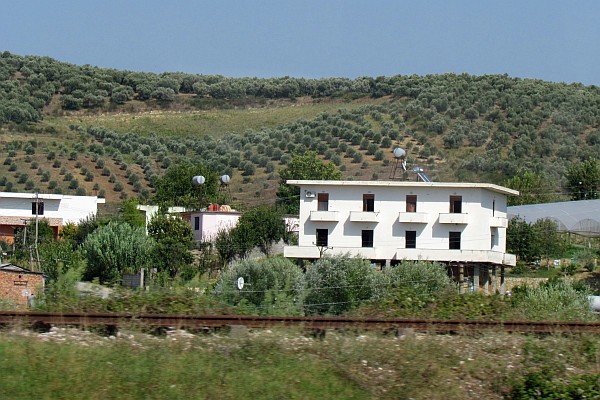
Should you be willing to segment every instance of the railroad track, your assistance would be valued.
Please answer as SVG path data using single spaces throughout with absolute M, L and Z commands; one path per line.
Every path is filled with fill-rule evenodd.
M 253 328 L 293 327 L 316 330 L 338 329 L 355 330 L 376 330 L 385 331 L 410 329 L 419 332 L 443 333 L 482 332 L 549 333 L 600 333 L 600 322 L 560 322 L 538 321 L 478 321 L 472 320 L 392 319 L 329 317 L 257 316 L 235 315 L 193 315 L 171 314 L 135 314 L 113 313 L 75 313 L 0 311 L 0 324 L 32 326 L 42 329 L 54 326 L 77 326 L 83 328 L 101 326 L 116 328 L 126 326 L 133 326 L 159 328 L 192 329 L 196 330 L 237 326 Z

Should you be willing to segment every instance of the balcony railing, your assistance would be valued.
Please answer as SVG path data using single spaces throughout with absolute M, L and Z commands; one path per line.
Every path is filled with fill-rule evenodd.
M 311 211 L 310 214 L 310 221 L 332 222 L 336 222 L 339 221 L 339 212 L 337 211 Z
M 490 220 L 490 227 L 496 227 L 503 228 L 507 228 L 508 224 L 508 219 L 503 217 L 491 217 Z
M 439 223 L 444 224 L 468 224 L 468 214 L 464 213 L 440 213 L 439 216 Z
M 350 214 L 350 221 L 353 222 L 379 222 L 380 218 L 379 217 L 379 212 L 371 212 L 355 211 L 351 211 Z
M 424 224 L 428 223 L 428 215 L 427 213 L 415 212 L 400 212 L 399 215 L 399 222 L 402 223 L 415 223 Z

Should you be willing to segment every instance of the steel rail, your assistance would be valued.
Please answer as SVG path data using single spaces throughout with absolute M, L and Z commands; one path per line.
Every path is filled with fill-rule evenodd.
M 137 314 L 115 313 L 73 313 L 10 311 L 0 311 L 0 324 L 8 325 L 13 324 L 47 326 L 77 326 L 81 327 L 104 326 L 133 326 L 190 329 L 216 328 L 239 325 L 251 328 L 292 327 L 323 330 L 328 329 L 377 330 L 411 329 L 417 332 L 446 333 L 477 332 L 553 333 L 600 333 L 600 322 L 509 321 L 479 320 L 402 319 L 355 318 L 341 317 L 311 317 L 277 316 L 219 315 L 152 314 L 144 313 Z

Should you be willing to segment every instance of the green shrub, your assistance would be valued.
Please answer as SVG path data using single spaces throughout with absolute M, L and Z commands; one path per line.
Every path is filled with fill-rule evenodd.
M 579 249 L 574 255 L 577 264 L 582 267 L 586 270 L 590 272 L 594 272 L 596 265 L 596 258 L 597 254 L 593 250 L 589 249 Z
M 546 371 L 535 371 L 526 373 L 519 382 L 515 384 L 508 398 L 514 400 L 537 399 L 595 399 L 600 397 L 600 374 L 585 374 L 573 376 L 566 378 L 553 376 Z
M 124 272 L 138 272 L 140 268 L 149 265 L 154 246 L 153 240 L 146 235 L 144 228 L 135 228 L 126 223 L 113 221 L 98 228 L 88 235 L 81 248 L 88 262 L 84 273 L 84 279 L 90 280 L 97 278 L 103 283 L 117 283 Z
M 532 320 L 584 321 L 592 318 L 586 291 L 581 288 L 574 286 L 571 282 L 561 279 L 551 279 L 546 283 L 536 287 L 526 285 L 517 287 L 513 291 L 512 305 L 525 319 Z
M 222 274 L 215 287 L 215 295 L 222 301 L 233 306 L 249 307 L 249 312 L 256 312 L 263 315 L 302 315 L 305 280 L 301 269 L 288 259 L 280 257 L 272 257 L 259 260 L 245 260 L 233 265 Z M 244 278 L 245 283 L 242 290 L 237 288 L 237 282 L 240 277 Z
M 372 268 L 369 261 L 345 255 L 346 256 L 324 256 L 307 267 L 306 278 L 308 291 L 305 301 L 305 309 L 307 314 L 327 314 L 338 315 L 371 300 L 382 297 L 383 276 Z

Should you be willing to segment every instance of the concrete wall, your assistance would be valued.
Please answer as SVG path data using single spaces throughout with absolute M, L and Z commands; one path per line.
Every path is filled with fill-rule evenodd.
M 239 212 L 225 212 L 217 211 L 213 212 L 205 211 L 200 211 L 196 212 L 190 212 L 189 216 L 195 241 L 200 242 L 209 242 L 214 240 L 219 230 L 224 229 L 228 230 L 234 227 L 237 223 L 241 215 Z M 199 224 L 196 230 L 196 218 L 198 218 Z
M 43 217 L 48 218 L 62 218 L 63 224 L 70 223 L 76 223 L 90 215 L 95 215 L 97 211 L 97 204 L 104 203 L 104 199 L 100 199 L 95 196 L 78 196 L 58 195 L 40 194 L 38 196 L 39 202 L 44 202 L 44 212 Z M 35 195 L 28 193 L 0 193 L 0 215 L 10 217 L 34 218 L 35 214 L 32 211 L 32 203 L 36 201 Z
M 304 253 L 309 258 L 320 255 L 316 246 L 316 229 L 329 229 L 327 254 L 348 252 L 373 259 L 388 260 L 417 257 L 451 261 L 460 261 L 454 257 L 461 257 L 460 253 L 470 252 L 470 256 L 482 262 L 488 261 L 486 253 L 493 259 L 502 261 L 506 245 L 506 194 L 473 185 L 462 187 L 452 187 L 431 185 L 378 186 L 371 184 L 362 185 L 354 183 L 346 185 L 313 184 L 301 185 L 298 246 L 286 248 L 286 256 L 297 257 Z M 449 235 L 450 231 L 461 232 L 461 251 L 449 251 Z M 462 215 L 450 214 L 450 195 L 462 196 Z M 374 230 L 373 248 L 362 248 L 362 230 Z M 329 193 L 328 212 L 318 212 L 318 193 Z M 374 194 L 374 212 L 363 212 L 363 194 Z M 417 195 L 417 213 L 406 213 L 406 195 Z M 406 249 L 406 230 L 416 231 L 416 249 Z

